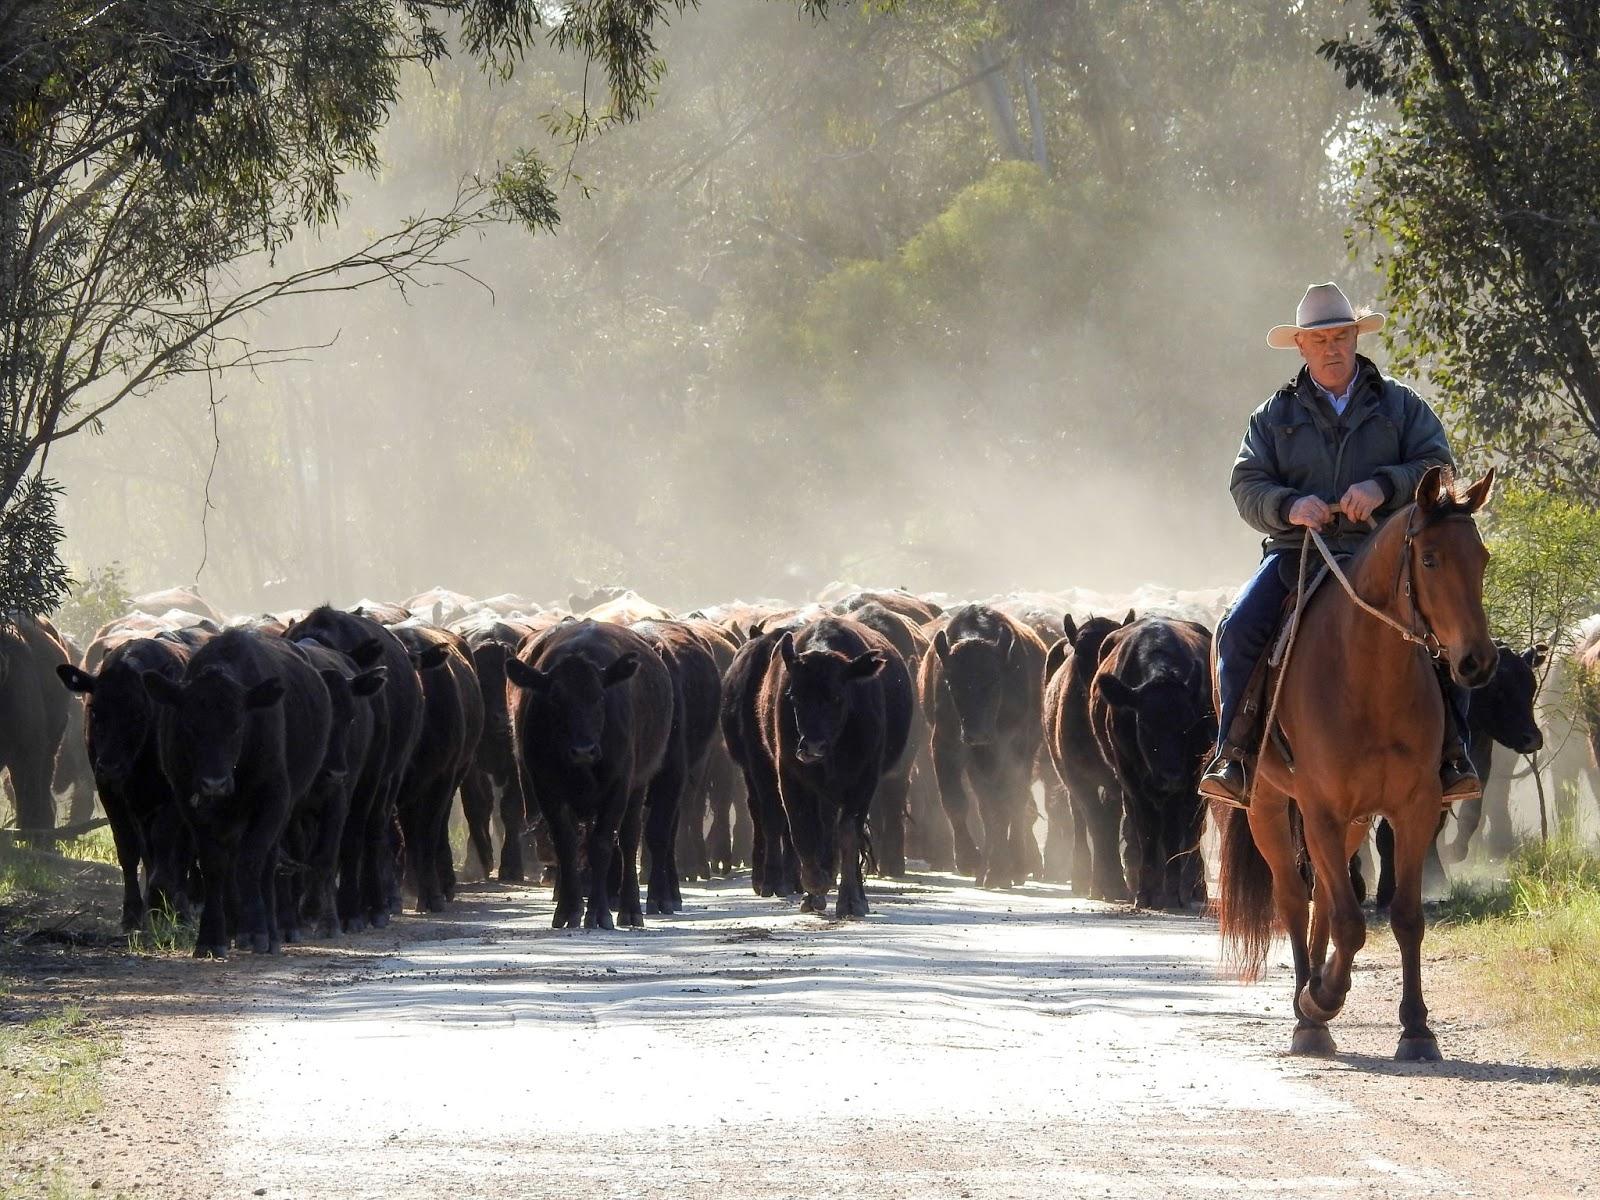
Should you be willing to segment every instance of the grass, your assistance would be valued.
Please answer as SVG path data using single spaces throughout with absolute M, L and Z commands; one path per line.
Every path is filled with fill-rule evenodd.
M 99 1073 L 102 1062 L 115 1051 L 114 1041 L 95 1026 L 78 1007 L 67 1006 L 54 1015 L 11 1026 L 0 1025 L 0 1158 L 11 1165 L 28 1142 L 46 1132 L 82 1122 L 100 1108 Z M 60 1196 L 76 1194 L 60 1177 L 42 1178 L 26 1170 L 16 1174 L 0 1177 L 0 1197 L 22 1194 Z
M 1533 1041 L 1565 1058 L 1583 1061 L 1600 1060 L 1600 854 L 1578 842 L 1568 827 L 1547 843 L 1527 842 L 1512 856 L 1506 881 L 1485 885 L 1456 885 L 1441 906 L 1429 941 L 1466 957 L 1487 998 L 1530 1035 Z

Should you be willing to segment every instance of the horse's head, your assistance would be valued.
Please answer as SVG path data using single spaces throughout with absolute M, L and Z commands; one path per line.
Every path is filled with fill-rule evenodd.
M 1487 501 L 1493 488 L 1494 469 L 1464 490 L 1447 483 L 1441 466 L 1428 469 L 1418 486 L 1415 512 L 1407 527 L 1410 560 L 1408 564 L 1417 612 L 1435 637 L 1457 683 L 1470 688 L 1486 684 L 1495 672 L 1498 656 L 1483 606 L 1483 579 L 1489 556 L 1472 517 Z

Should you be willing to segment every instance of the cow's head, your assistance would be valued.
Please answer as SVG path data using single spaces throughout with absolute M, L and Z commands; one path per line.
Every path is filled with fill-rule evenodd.
M 601 757 L 606 717 L 606 690 L 626 681 L 638 671 L 640 660 L 637 653 L 629 650 L 602 669 L 577 653 L 562 657 L 546 672 L 517 657 L 507 658 L 506 673 L 508 683 L 529 693 L 540 710 L 537 719 L 563 749 L 570 764 L 577 766 L 593 766 Z
M 1137 752 L 1141 770 L 1153 786 L 1166 793 L 1192 789 L 1197 762 L 1195 752 L 1197 730 L 1210 716 L 1203 698 L 1205 682 L 1197 665 L 1186 679 L 1164 674 L 1134 687 L 1106 672 L 1096 677 L 1095 686 L 1106 703 L 1135 717 Z
M 325 668 L 319 672 L 327 688 L 330 700 L 329 740 L 323 762 L 322 777 L 336 784 L 341 783 L 362 766 L 354 758 L 359 748 L 354 743 L 353 733 L 360 705 L 383 688 L 387 675 L 385 667 L 378 668 L 348 676 L 337 669 Z
M 849 716 L 851 685 L 876 676 L 887 661 L 882 651 L 870 650 L 854 656 L 826 650 L 797 651 L 792 633 L 785 633 L 779 641 L 778 648 L 787 669 L 786 696 L 793 719 L 797 739 L 795 753 L 800 762 L 810 764 L 821 762 L 836 744 Z
M 934 635 L 933 648 L 942 665 L 944 679 L 959 718 L 962 742 L 972 746 L 990 745 L 998 736 L 998 719 L 1005 686 L 1006 670 L 1016 637 L 1008 625 L 1000 624 L 994 641 L 981 638 L 962 638 L 952 643 L 943 628 Z
M 67 689 L 89 698 L 86 719 L 92 756 L 92 767 L 98 780 L 117 784 L 127 778 L 150 735 L 154 720 L 154 707 L 139 671 L 124 663 L 113 661 L 95 675 L 69 664 L 59 664 L 55 670 Z
M 1503 645 L 1497 645 L 1497 658 L 1495 672 L 1486 685 L 1470 693 L 1471 719 L 1474 726 L 1483 730 L 1496 741 L 1519 754 L 1532 754 L 1543 747 L 1543 737 L 1535 715 L 1538 670 L 1548 653 L 1548 647 L 1541 643 L 1520 654 Z
M 285 693 L 284 684 L 274 677 L 247 687 L 227 671 L 214 666 L 203 669 L 192 679 L 175 681 L 150 670 L 142 674 L 145 689 L 156 702 L 172 709 L 173 733 L 191 767 L 192 801 L 230 797 L 235 789 L 237 767 L 243 751 L 249 716 L 254 711 L 280 705 Z

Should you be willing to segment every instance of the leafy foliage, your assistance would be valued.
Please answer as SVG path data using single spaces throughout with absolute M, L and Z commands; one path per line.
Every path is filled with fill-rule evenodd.
M 1495 635 L 1518 647 L 1545 641 L 1559 658 L 1570 647 L 1578 622 L 1600 608 L 1600 513 L 1591 507 L 1528 485 L 1515 483 L 1498 489 L 1486 540 L 1491 553 L 1484 589 L 1485 608 Z
M 83 581 L 74 584 L 67 598 L 51 615 L 58 627 L 84 644 L 97 630 L 111 620 L 129 612 L 131 595 L 125 569 L 121 564 L 114 562 L 101 567 L 90 569 Z
M 1354 214 L 1355 229 L 1376 239 L 1393 323 L 1388 336 L 1402 371 L 1425 371 L 1478 456 L 1505 459 L 1526 477 L 1600 500 L 1600 222 L 1600 168 L 1592 149 L 1600 138 L 1600 7 L 1577 0 L 1430 0 L 1426 3 L 1368 0 L 1372 31 L 1323 44 L 1321 54 L 1343 72 L 1348 86 L 1395 104 L 1397 120 L 1371 127 L 1362 139 L 1364 188 Z

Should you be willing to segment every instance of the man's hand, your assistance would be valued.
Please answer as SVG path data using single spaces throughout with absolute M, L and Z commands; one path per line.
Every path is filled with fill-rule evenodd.
M 1328 504 L 1315 495 L 1307 495 L 1299 498 L 1291 507 L 1288 514 L 1288 520 L 1291 524 L 1319 530 L 1332 519 L 1332 512 Z
M 1346 518 L 1356 522 L 1365 522 L 1384 503 L 1385 497 L 1382 487 L 1375 481 L 1370 480 L 1350 486 L 1341 499 L 1340 506 Z

